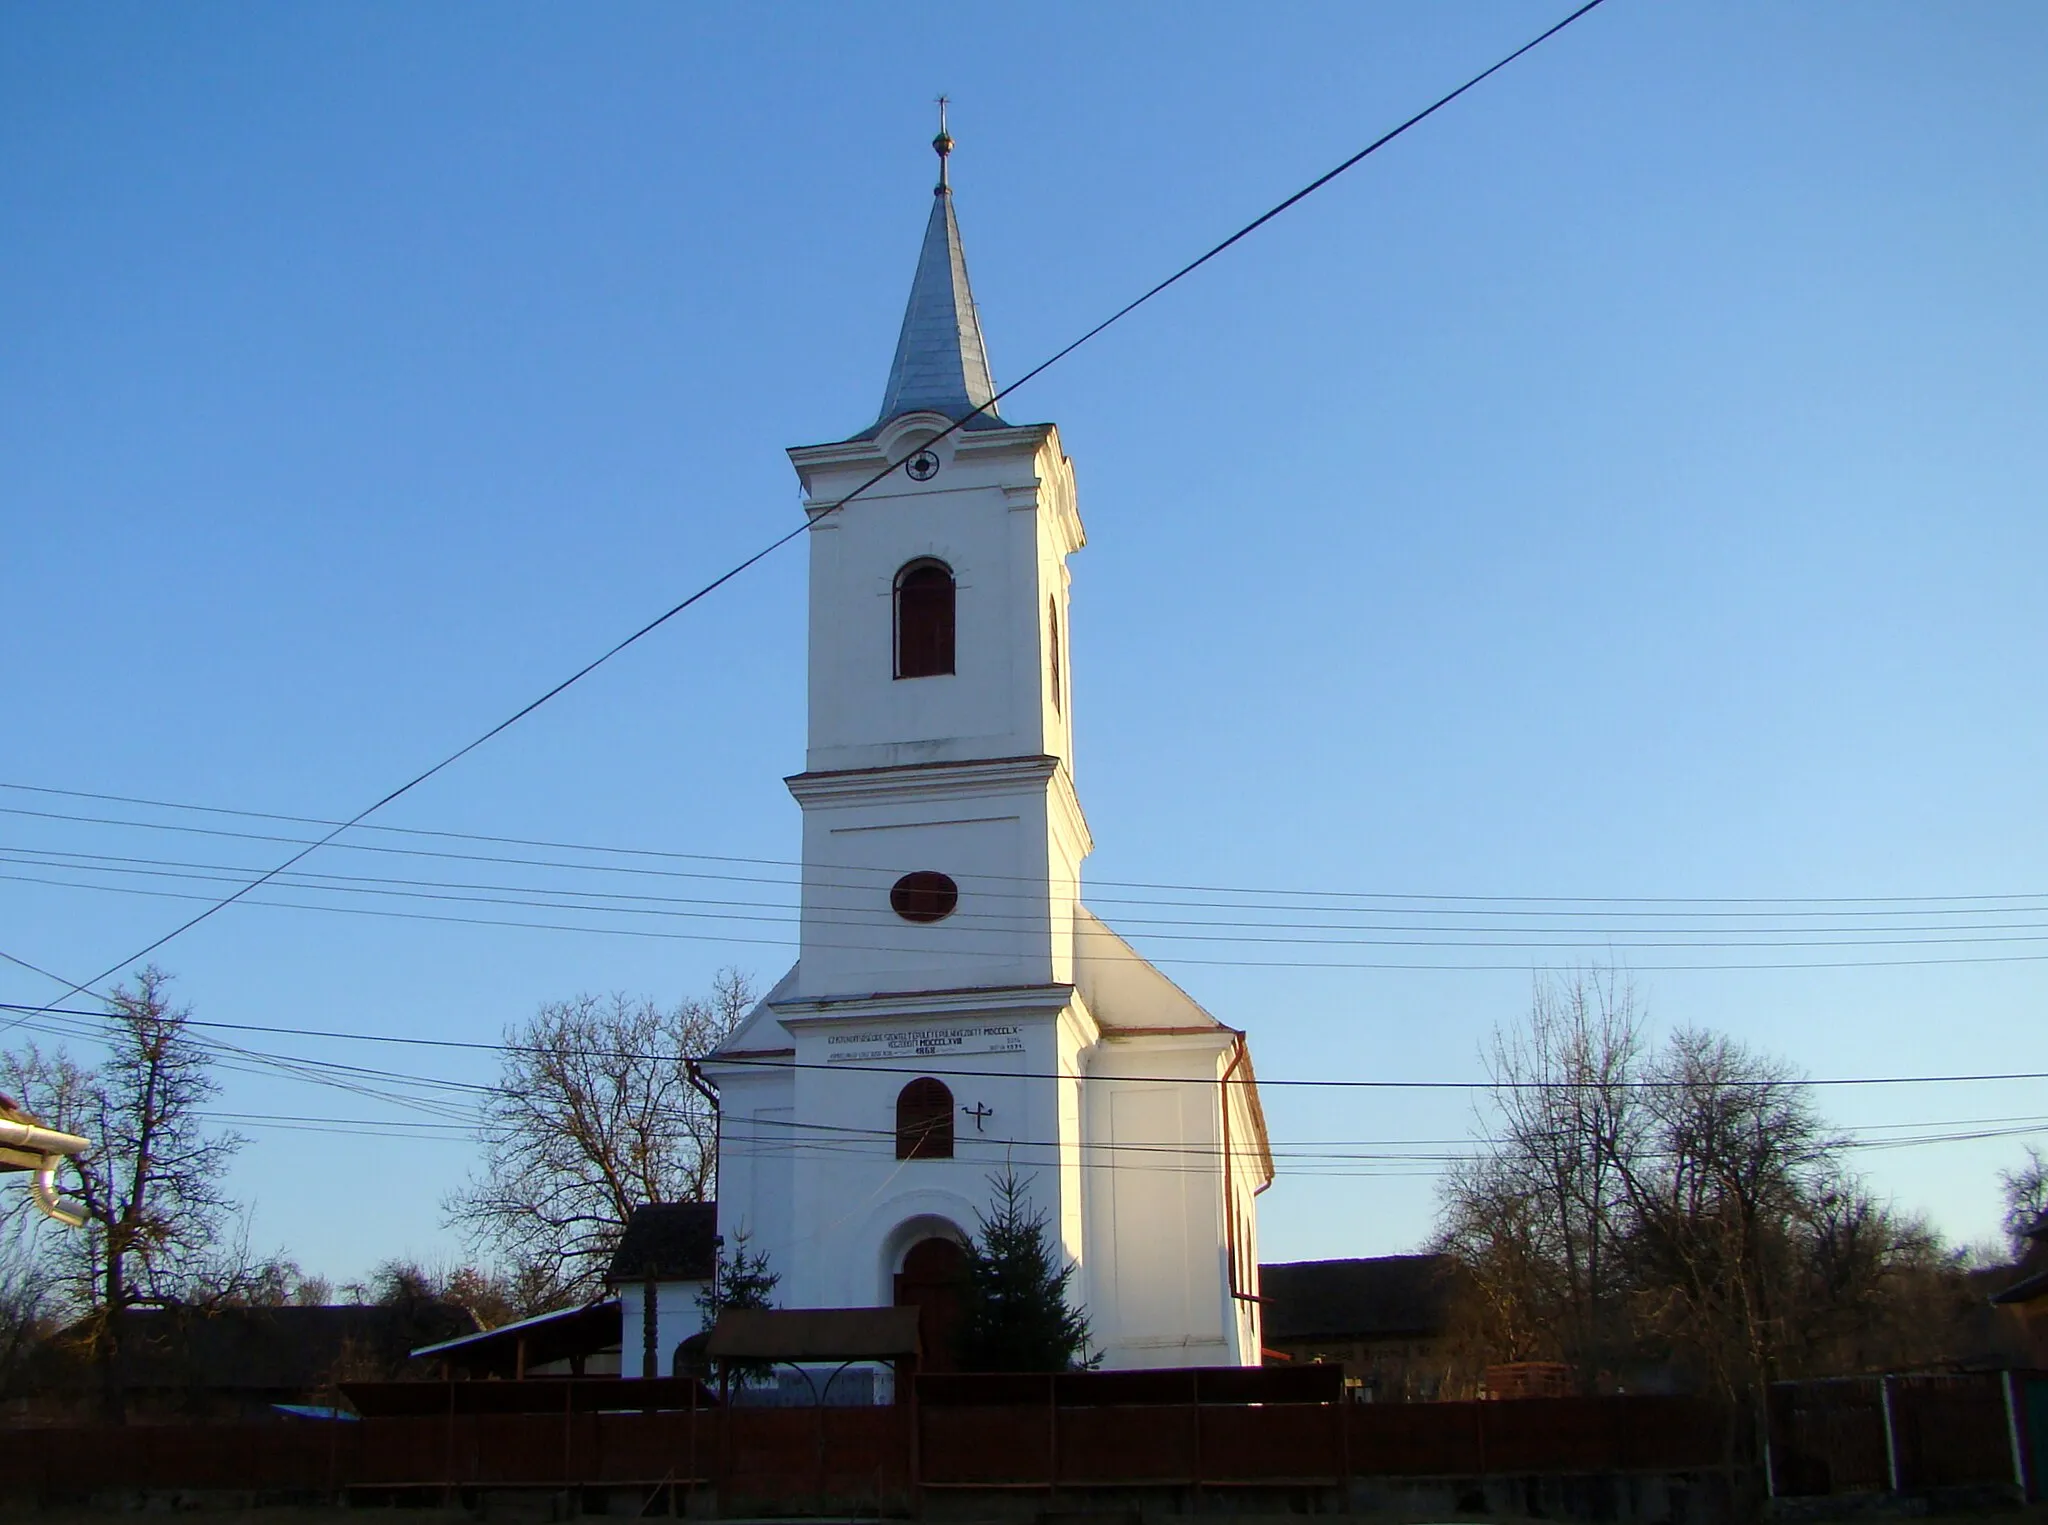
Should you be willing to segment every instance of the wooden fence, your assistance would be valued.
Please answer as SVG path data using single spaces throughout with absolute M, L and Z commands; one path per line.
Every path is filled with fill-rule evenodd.
M 2037 1501 L 2044 1496 L 2043 1453 L 2048 1451 L 2048 1372 L 1989 1372 L 1985 1373 L 1872 1376 L 1774 1384 L 1769 1395 L 1769 1482 L 1774 1495 L 1795 1496 L 1859 1493 L 1926 1494 L 1948 1489 L 2005 1488 Z
M 1230 1489 L 1346 1485 L 1353 1479 L 1708 1470 L 1723 1464 L 1728 1428 L 1722 1411 L 1693 1399 L 1641 1397 L 1395 1405 L 1302 1401 L 1211 1401 L 1218 1393 L 1190 1391 L 1199 1401 L 1113 1401 L 1048 1378 L 998 1379 L 976 1392 L 953 1379 L 922 1378 L 917 1401 L 892 1407 L 605 1412 L 581 1402 L 550 1413 L 463 1412 L 446 1400 L 440 1413 L 335 1421 L 0 1431 L 0 1481 L 47 1498 L 114 1490 L 213 1489 L 368 1497 L 517 1488 L 714 1491 L 724 1513 L 786 1512 L 812 1508 L 907 1511 L 924 1490 Z

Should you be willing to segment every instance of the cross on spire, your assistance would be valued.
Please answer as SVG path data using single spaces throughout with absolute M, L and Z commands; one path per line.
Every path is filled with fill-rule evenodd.
M 934 194 L 949 194 L 948 159 L 955 143 L 947 128 L 946 109 L 950 99 L 942 93 L 936 99 L 939 112 L 939 131 L 932 141 L 932 145 L 939 158 L 939 179 Z

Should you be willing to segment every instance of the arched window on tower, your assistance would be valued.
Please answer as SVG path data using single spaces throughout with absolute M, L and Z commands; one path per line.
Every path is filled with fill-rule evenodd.
M 1056 596 L 1048 595 L 1048 624 L 1051 697 L 1056 714 L 1063 712 L 1062 694 L 1060 630 Z
M 896 1156 L 899 1160 L 952 1158 L 954 1153 L 953 1098 L 949 1088 L 936 1078 L 922 1077 L 907 1084 L 898 1095 L 896 1106 Z
M 895 677 L 908 678 L 955 673 L 955 581 L 949 568 L 936 560 L 918 560 L 907 565 L 897 574 L 895 590 Z

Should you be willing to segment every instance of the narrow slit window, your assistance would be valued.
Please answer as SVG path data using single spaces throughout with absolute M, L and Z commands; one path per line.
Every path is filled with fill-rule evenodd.
M 895 600 L 895 677 L 904 679 L 955 673 L 955 616 L 956 586 L 950 570 L 939 562 L 927 560 L 912 563 L 897 574 Z
M 896 1156 L 899 1160 L 952 1158 L 954 1151 L 953 1095 L 945 1084 L 933 1078 L 922 1077 L 907 1084 L 898 1095 L 896 1106 Z
M 1048 615 L 1050 686 L 1052 702 L 1056 713 L 1063 713 L 1062 679 L 1060 630 L 1056 597 L 1048 596 Z

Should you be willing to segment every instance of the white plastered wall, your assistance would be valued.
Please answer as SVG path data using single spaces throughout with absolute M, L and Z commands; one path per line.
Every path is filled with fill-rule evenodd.
M 707 1282 L 667 1280 L 655 1282 L 656 1377 L 673 1376 L 676 1347 L 703 1328 L 703 1310 L 697 1301 Z M 634 1282 L 617 1287 L 622 1316 L 622 1338 L 619 1358 L 621 1375 L 632 1379 L 645 1376 L 646 1282 Z

